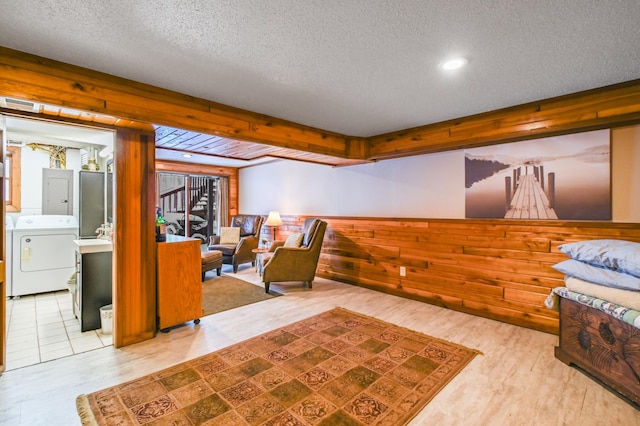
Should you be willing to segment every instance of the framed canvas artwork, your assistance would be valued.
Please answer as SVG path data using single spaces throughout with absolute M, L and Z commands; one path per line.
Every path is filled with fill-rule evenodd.
M 541 220 L 611 220 L 610 129 L 600 130 L 484 147 L 465 150 L 465 217 L 472 218 L 536 219 Z

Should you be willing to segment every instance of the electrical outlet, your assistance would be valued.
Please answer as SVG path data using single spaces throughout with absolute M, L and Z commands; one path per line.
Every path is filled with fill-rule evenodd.
M 405 277 L 406 275 L 406 268 L 403 266 L 401 266 L 400 269 L 400 275 L 401 277 Z

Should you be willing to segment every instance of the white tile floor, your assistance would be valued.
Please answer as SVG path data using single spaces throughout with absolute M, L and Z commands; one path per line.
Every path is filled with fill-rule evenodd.
M 11 370 L 112 345 L 112 335 L 103 335 L 100 329 L 86 332 L 80 332 L 80 325 L 73 313 L 71 293 L 67 290 L 28 296 L 23 296 L 17 299 L 7 299 L 7 359 L 6 366 L 7 370 Z

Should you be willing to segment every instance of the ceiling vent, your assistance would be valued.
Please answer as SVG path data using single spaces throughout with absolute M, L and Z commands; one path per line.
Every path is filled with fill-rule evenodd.
M 18 110 L 28 112 L 33 112 L 38 113 L 40 109 L 40 104 L 29 101 L 3 97 L 0 97 L 0 106 L 6 108 Z

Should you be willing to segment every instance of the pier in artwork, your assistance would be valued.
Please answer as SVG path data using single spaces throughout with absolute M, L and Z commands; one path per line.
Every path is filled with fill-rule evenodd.
M 513 176 L 505 177 L 505 188 L 507 208 L 505 218 L 514 219 L 558 219 L 557 215 L 554 209 L 555 189 L 555 173 L 549 173 L 547 181 L 547 189 L 549 196 L 545 191 L 544 171 L 543 166 L 525 166 L 523 175 L 521 167 L 513 170 Z M 516 183 L 512 186 L 512 180 Z

